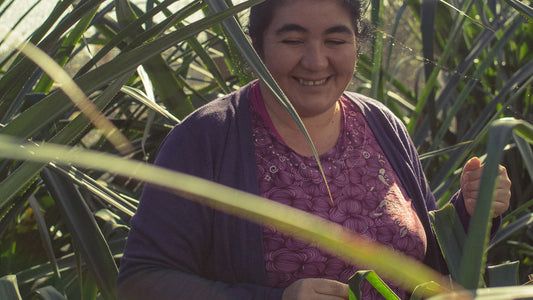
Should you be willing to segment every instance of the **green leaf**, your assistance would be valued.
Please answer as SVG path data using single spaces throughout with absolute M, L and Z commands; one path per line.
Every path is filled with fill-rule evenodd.
M 40 206 L 36 199 L 34 195 L 31 195 L 29 199 L 29 203 L 35 217 L 35 218 L 44 249 L 49 259 L 54 270 L 55 275 L 58 279 L 61 277 L 59 271 L 53 248 L 52 243 L 49 232 L 49 229 L 47 225 L 43 214 L 41 211 Z
M 348 284 L 350 289 L 350 300 L 359 300 L 363 299 L 361 292 L 361 285 L 365 280 L 369 282 L 385 299 L 389 300 L 393 300 L 400 299 L 390 288 L 387 284 L 384 283 L 374 271 L 370 270 L 359 270 L 348 280 Z
M 128 74 L 136 69 L 138 65 L 143 63 L 179 42 L 197 33 L 210 27 L 224 19 L 246 8 L 255 2 L 248 2 L 238 5 L 205 19 L 198 21 L 187 26 L 182 30 L 173 32 L 145 44 L 120 55 L 111 61 L 75 79 L 76 82 L 86 94 L 90 94 L 95 91 L 105 86 L 114 80 Z M 27 138 L 37 133 L 51 122 L 59 117 L 72 107 L 72 104 L 64 94 L 59 91 L 56 91 L 51 93 L 45 98 L 22 113 L 16 118 L 9 122 L 4 128 L 0 128 L 0 133 L 12 135 Z
M 158 96 L 170 111 L 178 116 L 178 118 L 183 118 L 195 109 L 185 93 L 179 81 L 174 76 L 173 71 L 160 54 L 153 57 L 142 64 L 150 78 Z M 124 28 L 138 19 L 131 6 L 129 0 L 116 0 L 117 10 L 117 17 L 120 27 Z M 140 26 L 132 28 L 131 35 L 128 40 L 133 40 L 137 36 L 142 35 L 144 31 Z
M 519 271 L 519 261 L 514 261 L 512 262 L 508 262 L 497 265 L 490 266 L 487 268 L 488 274 L 488 281 L 490 287 L 515 286 L 519 285 L 518 275 Z
M 127 86 L 126 85 L 121 88 L 121 91 L 127 94 L 146 106 L 173 122 L 175 124 L 181 123 L 179 122 L 181 121 L 177 118 L 170 112 L 156 103 L 156 102 L 150 100 L 145 93 L 140 90 L 133 87 Z
M 1 278 L 0 279 L 0 299 L 7 300 L 22 300 L 18 287 L 17 281 L 17 277 L 14 275 L 7 275 Z
M 35 296 L 31 299 L 35 298 L 43 300 L 67 300 L 55 287 L 51 286 L 46 286 L 35 290 L 34 295 Z
M 435 49 L 435 16 L 438 1 L 434 0 L 423 0 L 421 4 L 421 18 L 420 25 L 421 27 L 423 52 L 424 60 L 429 61 L 434 61 Z M 436 89 L 432 89 L 426 98 L 424 110 L 427 112 L 427 119 L 432 120 L 436 120 L 436 108 L 435 99 Z M 428 82 L 434 69 L 433 64 L 427 62 L 424 66 L 425 76 L 426 82 Z M 429 122 L 429 128 L 432 134 L 435 134 L 437 123 L 435 122 Z
M 433 178 L 432 182 L 442 182 L 459 167 L 459 165 L 468 154 L 470 149 L 477 145 L 487 131 L 491 124 L 500 114 L 490 112 L 495 109 L 500 104 L 505 107 L 517 99 L 516 96 L 520 95 L 520 91 L 515 88 L 520 85 L 527 86 L 527 84 L 533 80 L 533 58 L 523 66 L 510 77 L 495 97 L 491 99 L 490 103 L 485 106 L 479 117 L 463 136 L 461 140 L 465 141 L 476 140 L 466 149 L 452 154 Z M 434 193 L 438 197 L 441 193 L 438 188 L 435 188 Z
M 53 269 L 50 263 L 39 264 L 28 269 L 22 270 L 16 274 L 18 281 L 22 284 L 30 284 L 40 279 L 54 275 L 53 274 Z M 77 268 L 76 258 L 74 253 L 71 253 L 62 257 L 58 258 L 58 263 L 59 267 L 62 272 L 71 272 Z M 126 237 L 125 238 L 109 241 L 109 246 L 113 255 L 118 260 L 122 255 L 126 242 Z M 86 264 L 82 264 L 82 266 L 86 267 Z M 61 278 L 65 279 L 66 275 Z
M 383 87 L 383 77 L 381 68 L 383 59 L 383 34 L 384 34 L 381 30 L 377 30 L 375 34 L 372 39 L 372 60 L 373 64 L 371 72 L 371 82 L 370 97 L 377 99 L 383 99 Z M 371 6 L 371 19 L 372 25 L 376 28 L 381 28 L 383 21 L 383 10 L 381 0 L 373 0 Z
M 104 298 L 111 300 L 116 299 L 116 293 L 115 284 L 118 273 L 118 269 L 110 250 L 94 218 L 87 205 L 74 186 L 66 177 L 49 168 L 45 168 L 41 173 L 41 177 L 45 183 L 52 197 L 58 205 L 76 244 L 80 249 L 83 258 L 87 263 L 89 269 L 93 275 Z
M 455 207 L 451 204 L 449 204 L 439 210 L 430 212 L 430 217 L 433 229 L 437 238 L 437 240 L 451 276 L 453 280 L 457 281 L 460 274 L 460 264 L 463 254 L 463 248 L 467 237 L 462 224 L 456 212 Z
M 76 46 L 89 26 L 98 10 L 98 7 L 95 7 L 91 12 L 81 18 L 81 20 L 77 23 L 73 29 L 64 40 L 60 48 L 54 57 L 57 63 L 61 66 L 65 66 L 73 52 Z M 44 75 L 34 89 L 35 92 L 48 92 L 52 86 L 53 82 L 48 75 Z
M 410 300 L 421 300 L 425 299 L 430 296 L 438 294 L 440 287 L 437 283 L 433 282 L 427 282 L 421 284 L 415 288 L 410 298 Z
M 533 19 L 533 9 L 530 3 L 530 6 L 528 6 L 522 2 L 521 1 L 513 0 L 505 0 L 508 4 L 517 10 L 524 15 L 531 19 Z
M 226 84 L 224 79 L 218 67 L 207 51 L 199 41 L 192 38 L 186 41 L 189 45 L 199 57 L 202 61 L 207 69 L 212 75 L 214 79 L 224 93 L 228 94 L 230 91 Z
M 88 0 L 80 3 L 75 10 L 65 16 L 43 40 L 42 38 L 58 20 L 63 13 L 69 8 L 73 1 L 59 1 L 50 16 L 32 36 L 30 42 L 36 45 L 46 53 L 50 53 L 60 45 L 62 35 L 68 30 L 84 15 L 104 0 Z M 3 101 L 0 104 L 0 120 L 5 121 L 9 120 L 12 116 L 6 114 L 10 106 L 16 101 L 16 97 L 22 91 L 28 88 L 28 78 L 32 78 L 32 74 L 37 71 L 37 67 L 33 62 L 23 57 L 17 64 L 12 64 L 13 67 L 0 79 L 0 97 Z
M 135 35 L 137 28 L 170 5 L 176 2 L 174 0 L 166 0 L 154 8 L 142 15 L 133 22 L 130 23 L 109 40 L 106 41 L 105 45 L 82 67 L 78 71 L 74 77 L 78 77 L 91 69 L 95 64 L 101 60 L 112 50 L 117 47 L 128 37 L 136 36 Z M 194 2 L 185 8 L 176 12 L 173 16 L 168 18 L 162 22 L 144 32 L 144 34 L 138 35 L 131 43 L 129 47 L 138 46 L 148 40 L 150 40 L 164 31 L 168 24 L 172 24 L 174 22 L 178 22 L 197 11 L 202 7 L 201 3 Z
M 476 43 L 473 45 L 472 50 L 461 64 L 456 70 L 451 79 L 448 83 L 439 97 L 438 101 L 442 103 L 452 102 L 450 98 L 454 98 L 452 107 L 447 110 L 447 116 L 444 120 L 438 133 L 433 141 L 433 148 L 438 147 L 447 131 L 450 128 L 454 118 L 470 94 L 472 90 L 478 83 L 484 72 L 489 68 L 493 61 L 499 55 L 501 55 L 501 50 L 516 33 L 517 29 L 523 24 L 523 19 L 519 18 L 513 20 L 512 24 L 502 35 L 488 53 L 480 65 L 476 67 L 474 73 L 467 82 L 466 86 L 462 88 L 460 94 L 456 95 L 452 93 L 463 80 L 464 74 L 473 63 L 488 46 L 491 41 L 497 37 L 495 33 L 489 30 L 485 30 L 478 38 Z M 427 119 L 432 121 L 432 118 Z M 479 132 L 474 133 L 479 135 Z
M 344 229 L 341 225 L 324 220 L 324 219 L 270 200 L 203 179 L 147 164 L 92 151 L 49 144 L 38 146 L 31 144 L 21 145 L 10 137 L 2 136 L 0 140 L 0 156 L 16 159 L 30 159 L 42 162 L 54 161 L 55 164 L 70 164 L 109 172 L 125 176 L 166 188 L 181 196 L 260 224 L 271 224 L 286 234 L 297 235 L 299 239 L 316 244 L 319 248 L 337 255 L 350 263 L 360 266 L 370 267 L 380 274 L 386 274 L 387 279 L 410 291 L 423 282 L 434 281 L 442 286 L 440 291 L 444 291 L 450 282 L 436 272 L 419 262 L 378 243 L 365 238 Z
M 531 295 L 533 295 L 533 286 L 516 286 L 514 287 L 505 287 L 489 288 L 479 289 L 475 290 L 475 296 L 470 292 L 466 291 L 460 292 L 459 291 L 450 293 L 442 294 L 428 298 L 427 300 L 438 300 L 461 299 L 488 300 L 510 300 L 527 299 L 531 299 Z
M 0 183 L 0 192 L 3 196 L 0 200 L 0 208 L 1 208 L 9 204 L 11 199 L 33 179 L 36 177 L 45 165 L 43 164 L 32 162 L 25 162 Z M 69 144 L 83 132 L 89 125 L 89 120 L 82 115 L 78 115 L 75 119 L 70 122 L 54 136 L 50 140 L 51 143 Z M 120 88 L 127 80 L 130 74 L 126 74 L 119 78 L 104 91 L 95 101 L 95 105 L 101 109 L 109 104 Z
M 524 215 L 519 218 L 515 221 L 509 224 L 502 228 L 495 234 L 490 243 L 487 250 L 490 250 L 494 246 L 501 242 L 507 240 L 511 236 L 517 232 L 529 227 L 533 222 L 533 212 L 528 214 Z

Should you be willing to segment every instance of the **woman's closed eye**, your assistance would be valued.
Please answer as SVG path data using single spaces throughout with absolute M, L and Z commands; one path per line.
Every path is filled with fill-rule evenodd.
M 337 45 L 341 45 L 347 43 L 346 40 L 340 39 L 329 39 L 324 42 L 328 45 L 333 45 L 333 46 Z
M 281 41 L 283 44 L 290 45 L 295 45 L 302 44 L 303 42 L 302 40 L 298 39 L 285 39 Z

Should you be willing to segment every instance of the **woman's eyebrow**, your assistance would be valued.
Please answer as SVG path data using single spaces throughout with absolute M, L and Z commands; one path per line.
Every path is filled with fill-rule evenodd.
M 289 32 L 309 33 L 309 30 L 302 26 L 297 24 L 291 23 L 284 25 L 278 29 L 276 31 L 276 35 L 280 35 Z M 340 33 L 353 34 L 353 30 L 347 26 L 343 25 L 336 25 L 325 29 L 324 34 Z
M 337 33 L 342 33 L 353 34 L 353 30 L 348 27 L 344 25 L 335 25 L 337 26 L 328 27 L 330 28 L 326 29 L 324 33 L 326 34 Z
M 276 35 L 280 35 L 285 33 L 294 31 L 302 33 L 307 33 L 308 31 L 307 29 L 300 25 L 292 23 L 290 23 L 284 25 L 278 29 L 276 31 Z

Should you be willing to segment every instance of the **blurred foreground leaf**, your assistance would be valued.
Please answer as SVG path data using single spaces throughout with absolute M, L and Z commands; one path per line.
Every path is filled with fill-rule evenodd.
M 406 290 L 411 291 L 419 284 L 433 280 L 441 285 L 439 292 L 446 292 L 449 282 L 439 274 L 422 263 L 345 229 L 340 225 L 291 207 L 248 193 L 231 188 L 203 179 L 162 168 L 102 153 L 49 144 L 40 146 L 29 143 L 22 144 L 11 137 L 0 136 L 0 155 L 7 158 L 18 159 L 28 159 L 36 161 L 78 166 L 100 170 L 133 178 L 171 190 L 178 195 L 261 224 L 271 224 L 284 233 L 297 236 L 301 240 L 315 244 L 320 248 L 336 255 L 353 264 L 374 270 L 388 280 L 393 282 Z

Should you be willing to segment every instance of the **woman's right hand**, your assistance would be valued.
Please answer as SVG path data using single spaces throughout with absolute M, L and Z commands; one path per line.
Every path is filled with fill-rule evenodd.
M 307 299 L 311 300 L 318 299 L 349 299 L 349 289 L 348 285 L 334 280 L 315 278 L 299 279 L 286 288 L 283 293 L 282 300 L 294 300 Z

